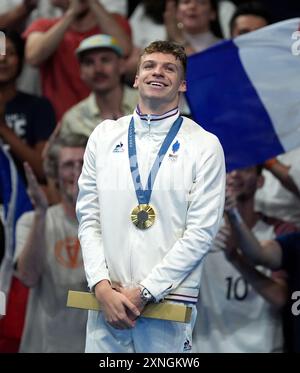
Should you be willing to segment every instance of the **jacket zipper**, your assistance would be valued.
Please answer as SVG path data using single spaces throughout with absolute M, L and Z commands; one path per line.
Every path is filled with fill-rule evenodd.
M 151 114 L 147 114 L 147 118 L 148 130 L 148 134 L 150 138 L 150 132 L 151 128 L 150 123 L 151 125 Z

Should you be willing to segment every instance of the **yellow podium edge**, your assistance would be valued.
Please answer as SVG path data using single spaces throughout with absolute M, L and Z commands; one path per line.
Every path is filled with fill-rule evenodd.
M 142 312 L 141 317 L 173 321 L 178 322 L 187 323 L 190 321 L 192 309 L 188 307 L 181 304 L 176 304 L 164 301 L 160 303 L 153 303 L 146 306 Z M 75 291 L 69 290 L 68 295 L 67 302 L 67 306 L 73 308 L 85 309 L 88 310 L 101 311 L 101 306 L 97 300 L 94 294 L 86 292 Z

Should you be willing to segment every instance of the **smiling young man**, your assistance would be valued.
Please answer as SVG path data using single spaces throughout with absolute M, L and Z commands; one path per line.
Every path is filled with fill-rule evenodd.
M 144 51 L 141 57 L 134 85 L 139 90 L 139 103 L 133 115 L 123 117 L 115 121 L 107 120 L 101 123 L 90 136 L 84 159 L 84 165 L 79 181 L 79 193 L 76 210 L 79 221 L 79 234 L 89 287 L 93 290 L 103 308 L 103 312 L 90 311 L 87 329 L 86 352 L 188 352 L 192 344 L 191 336 L 196 314 L 195 306 L 199 289 L 203 258 L 209 249 L 219 226 L 223 209 L 225 174 L 223 151 L 216 137 L 203 129 L 190 119 L 180 116 L 178 106 L 179 97 L 186 89 L 185 75 L 186 57 L 183 47 L 167 41 L 157 41 L 150 44 Z M 148 302 L 158 302 L 164 299 L 187 304 L 192 308 L 191 320 L 188 324 L 138 317 Z

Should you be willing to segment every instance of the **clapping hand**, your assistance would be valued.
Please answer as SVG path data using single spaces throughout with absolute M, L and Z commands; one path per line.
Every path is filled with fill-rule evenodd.
M 86 9 L 88 4 L 87 0 L 70 0 L 68 11 L 72 13 L 73 15 L 73 16 L 77 17 L 79 15 Z
M 225 212 L 227 212 L 237 207 L 237 201 L 235 187 L 235 182 L 229 173 L 226 178 L 226 185 L 225 200 L 225 204 L 224 208 Z
M 33 172 L 31 168 L 27 162 L 25 162 L 24 165 L 25 172 L 28 185 L 28 187 L 27 192 L 36 212 L 44 212 L 46 211 L 48 207 L 48 203 L 47 198 L 44 192 L 38 183 L 36 177 Z
M 39 0 L 23 0 L 23 3 L 28 11 L 31 11 L 36 8 Z
M 176 2 L 173 0 L 167 0 L 166 2 L 166 6 L 164 14 L 164 21 L 168 36 L 169 39 L 173 41 L 178 43 L 183 44 L 185 41 L 182 28 L 178 28 L 177 11 Z
M 239 254 L 238 255 L 237 241 L 234 233 L 230 227 L 229 225 L 223 225 L 218 232 L 215 238 L 214 242 L 214 246 L 218 249 L 223 251 L 228 261 L 233 261 Z

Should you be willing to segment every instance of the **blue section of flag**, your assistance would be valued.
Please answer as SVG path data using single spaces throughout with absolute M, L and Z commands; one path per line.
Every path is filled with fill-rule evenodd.
M 33 210 L 32 209 L 32 205 L 27 193 L 25 185 L 20 175 L 18 175 L 16 188 L 17 186 L 17 196 L 15 210 L 15 214 L 14 225 L 15 225 L 20 216 L 24 214 L 25 212 Z
M 0 270 L 0 291 L 8 294 L 14 269 L 13 262 L 16 238 L 15 235 L 16 224 L 18 219 L 23 213 L 32 209 L 31 203 L 27 194 L 24 182 L 18 172 L 15 164 L 9 152 L 1 142 L 0 145 L 0 199 L 4 206 L 4 222 L 5 244 L 4 258 L 1 263 Z
M 7 218 L 8 206 L 10 200 L 12 185 L 11 187 L 10 167 L 9 162 L 1 147 L 0 148 L 0 200 L 4 207 L 5 215 Z
M 225 154 L 227 171 L 260 163 L 279 154 L 285 152 L 275 132 L 270 118 L 253 85 L 244 69 L 239 57 L 239 50 L 232 41 L 225 41 L 203 52 L 193 55 L 188 59 L 187 82 L 187 98 L 193 118 L 203 127 L 217 136 L 222 144 Z
M 25 184 L 16 167 L 8 151 L 7 151 L 0 147 L 0 198 L 4 206 L 5 220 L 5 233 L 9 232 L 12 236 L 11 238 L 5 237 L 6 242 L 11 242 L 10 247 L 6 247 L 6 250 L 9 250 L 12 255 L 14 251 L 15 239 L 15 230 L 16 222 L 23 213 L 32 210 L 32 205 L 26 191 Z

